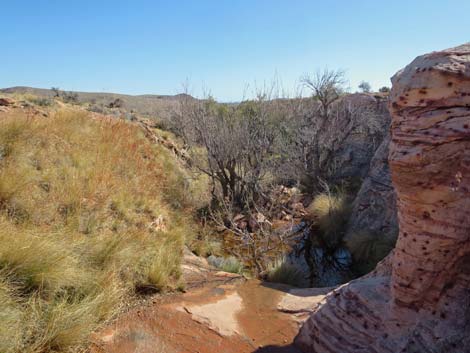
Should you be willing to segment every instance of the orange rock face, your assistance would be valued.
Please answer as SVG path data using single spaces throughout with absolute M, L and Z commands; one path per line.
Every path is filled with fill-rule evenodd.
M 392 271 L 382 270 L 351 282 L 330 293 L 302 328 L 295 342 L 306 352 L 470 352 L 470 43 L 459 47 L 420 56 L 392 78 L 393 87 L 390 97 L 390 110 L 393 118 L 389 160 L 393 184 L 396 190 L 400 236 L 393 254 L 387 260 Z

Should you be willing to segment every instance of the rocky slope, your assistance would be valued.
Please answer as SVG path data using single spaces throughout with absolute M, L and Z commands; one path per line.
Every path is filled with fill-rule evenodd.
M 383 270 L 351 282 L 330 293 L 303 326 L 295 342 L 307 352 L 470 352 L 470 347 L 470 235 L 470 140 L 470 43 L 462 46 L 421 56 L 392 78 L 393 85 L 390 102 L 392 118 L 392 138 L 389 157 L 393 185 L 396 189 L 399 226 L 399 237 L 393 254 L 389 260 L 391 271 Z

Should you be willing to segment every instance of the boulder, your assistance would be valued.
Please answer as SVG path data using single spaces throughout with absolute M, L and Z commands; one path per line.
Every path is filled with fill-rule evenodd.
M 399 231 L 397 243 L 392 255 L 385 259 L 392 271 L 381 269 L 372 274 L 353 281 L 329 293 L 320 306 L 315 309 L 298 334 L 295 343 L 306 352 L 442 352 L 451 353 L 470 352 L 470 218 L 468 214 L 470 209 L 470 43 L 454 48 L 421 56 L 392 78 L 393 87 L 390 96 L 390 108 L 392 116 L 392 136 L 389 155 L 392 183 L 396 190 Z
M 10 106 L 14 104 L 16 102 L 12 99 L 7 97 L 0 97 L 0 106 Z

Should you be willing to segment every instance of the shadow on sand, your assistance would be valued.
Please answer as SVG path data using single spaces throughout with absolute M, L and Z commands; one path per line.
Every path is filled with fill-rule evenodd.
M 301 351 L 292 344 L 291 345 L 285 346 L 267 346 L 259 348 L 256 350 L 252 352 L 254 353 L 302 353 Z
M 274 283 L 264 281 L 259 284 L 262 286 L 276 290 L 293 295 L 299 297 L 309 297 L 317 295 L 325 295 L 333 290 L 339 286 L 324 287 L 304 288 L 294 287 L 286 284 Z

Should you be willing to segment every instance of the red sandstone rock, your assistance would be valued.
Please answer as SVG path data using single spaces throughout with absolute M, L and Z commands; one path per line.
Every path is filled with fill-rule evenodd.
M 10 106 L 14 104 L 16 102 L 12 99 L 7 97 L 0 97 L 0 106 Z
M 393 86 L 390 97 L 390 109 L 393 117 L 389 161 L 397 197 L 399 236 L 394 253 L 385 260 L 391 262 L 391 272 L 385 265 L 378 271 L 349 283 L 331 292 L 304 325 L 295 341 L 306 352 L 447 352 L 470 352 L 470 44 L 421 56 L 392 78 Z

